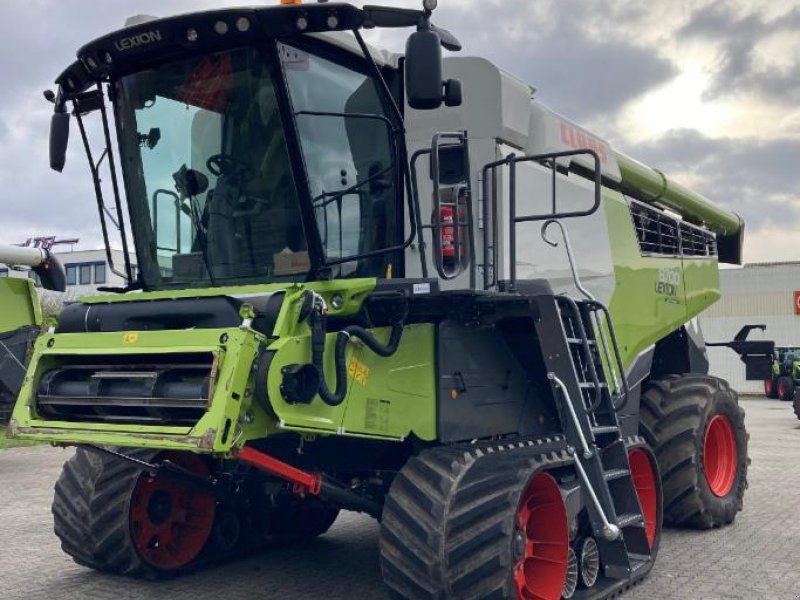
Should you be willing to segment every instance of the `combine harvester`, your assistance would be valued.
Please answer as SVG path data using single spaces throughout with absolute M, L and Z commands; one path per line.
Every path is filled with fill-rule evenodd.
M 62 548 L 80 564 L 102 571 L 140 577 L 176 573 L 233 553 L 251 551 L 273 537 L 309 539 L 324 533 L 344 508 L 379 518 L 382 577 L 394 596 L 404 598 L 605 598 L 642 579 L 655 563 L 662 521 L 705 529 L 731 523 L 742 506 L 747 480 L 747 434 L 737 397 L 726 382 L 708 375 L 704 345 L 692 319 L 719 298 L 718 262 L 740 263 L 743 229 L 741 218 L 611 148 L 607 143 L 533 100 L 533 89 L 481 58 L 442 57 L 442 49 L 459 50 L 457 38 L 429 22 L 435 2 L 426 0 L 424 11 L 325 3 L 217 10 L 151 20 L 141 18 L 86 45 L 57 80 L 51 135 L 51 167 L 63 169 L 71 114 L 88 154 L 106 238 L 100 171 L 106 169 L 125 257 L 132 238 L 139 272 L 124 264 L 128 287 L 67 305 L 54 329 L 39 337 L 8 430 L 13 437 L 79 446 L 56 484 L 53 513 Z M 373 49 L 362 41 L 362 28 L 414 27 L 403 56 Z M 93 156 L 86 119 L 98 119 L 105 149 Z
M 26 278 L 2 277 L 0 281 L 0 361 L 0 424 L 7 423 L 25 376 L 26 359 L 42 324 L 41 308 L 33 279 Z M 22 267 L 29 267 L 39 278 L 44 288 L 64 292 L 66 284 L 63 268 L 55 257 L 45 249 L 0 245 L 0 264 Z

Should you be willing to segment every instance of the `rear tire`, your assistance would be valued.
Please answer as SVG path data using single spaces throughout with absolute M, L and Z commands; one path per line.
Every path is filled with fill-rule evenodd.
M 795 394 L 795 387 L 794 382 L 790 377 L 782 376 L 777 379 L 776 386 L 778 398 L 783 401 L 793 401 Z
M 178 549 L 176 562 L 160 568 L 153 563 L 161 555 L 167 554 L 167 542 L 143 542 L 148 531 L 154 532 L 159 525 L 169 520 L 172 512 L 168 501 L 163 502 L 165 491 L 158 488 L 158 481 L 130 462 L 106 455 L 80 449 L 65 463 L 56 485 L 52 511 L 54 518 L 54 529 L 61 542 L 62 549 L 79 564 L 100 571 L 124 575 L 151 578 L 161 574 L 175 572 L 188 568 L 201 552 L 210 537 L 213 514 L 209 523 L 208 515 L 189 510 L 182 511 L 182 518 L 196 518 L 201 523 L 193 522 L 188 537 L 179 532 L 169 540 L 170 553 L 177 545 Z M 125 451 L 129 456 L 149 462 L 155 458 L 157 452 L 140 449 Z M 200 503 L 203 509 L 213 506 L 214 500 L 204 494 L 183 488 L 184 493 L 201 495 Z M 136 506 L 136 496 L 148 498 L 147 506 Z M 148 522 L 143 524 L 149 512 L 156 523 Z M 169 453 L 171 458 L 185 453 Z M 202 460 L 199 456 L 189 454 L 193 459 Z
M 640 429 L 642 435 L 655 452 L 662 476 L 664 504 L 664 523 L 675 526 L 691 526 L 702 530 L 731 523 L 742 508 L 744 492 L 747 486 L 747 469 L 749 461 L 747 454 L 748 435 L 744 423 L 744 411 L 738 405 L 737 395 L 724 380 L 705 375 L 689 374 L 671 376 L 652 382 L 642 395 Z
M 776 382 L 774 378 L 769 378 L 764 380 L 764 388 L 765 396 L 770 399 L 778 399 Z
M 793 402 L 793 406 L 794 412 L 798 419 L 800 419 L 800 396 L 796 396 Z

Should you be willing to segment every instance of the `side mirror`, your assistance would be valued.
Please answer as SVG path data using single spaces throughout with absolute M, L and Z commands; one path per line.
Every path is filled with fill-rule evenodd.
M 65 164 L 66 149 L 68 145 L 69 135 L 70 114 L 66 111 L 58 111 L 52 114 L 49 141 L 49 157 L 51 169 L 61 172 Z
M 42 287 L 48 290 L 63 292 L 66 290 L 66 277 L 64 267 L 55 256 L 49 255 L 47 259 L 39 265 L 32 269 L 39 277 Z
M 463 99 L 461 81 L 456 79 L 449 79 L 444 82 L 444 102 L 447 107 L 461 106 Z
M 410 35 L 406 44 L 405 67 L 405 84 L 408 102 L 412 108 L 420 110 L 428 110 L 440 107 L 443 100 L 442 60 L 441 41 L 438 34 L 429 29 L 415 32 Z

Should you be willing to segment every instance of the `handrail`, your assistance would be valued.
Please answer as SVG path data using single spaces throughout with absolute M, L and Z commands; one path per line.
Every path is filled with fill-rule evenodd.
M 509 222 L 510 278 L 509 287 L 512 292 L 516 286 L 516 227 L 518 223 L 587 216 L 597 211 L 600 206 L 602 197 L 602 174 L 600 156 L 592 149 L 578 149 L 533 155 L 518 156 L 514 154 L 499 160 L 488 163 L 483 167 L 484 201 L 488 202 L 488 178 L 491 171 L 492 181 L 494 185 L 496 170 L 506 165 L 509 169 Z M 556 188 L 556 173 L 558 169 L 558 158 L 588 155 L 593 159 L 594 167 L 594 194 L 593 204 L 588 209 L 558 212 Z M 552 212 L 517 216 L 516 187 L 516 164 L 523 162 L 545 162 L 549 160 L 553 178 L 552 193 Z M 488 252 L 488 241 L 484 235 L 484 284 L 487 288 L 497 282 L 498 277 L 496 273 L 498 249 L 496 234 L 493 239 L 493 283 L 489 281 L 487 260 Z M 497 186 L 493 185 L 491 203 L 493 233 L 496 233 L 497 209 Z

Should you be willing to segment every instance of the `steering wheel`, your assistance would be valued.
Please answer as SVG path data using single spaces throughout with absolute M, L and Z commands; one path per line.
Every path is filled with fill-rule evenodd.
M 233 158 L 229 155 L 220 153 L 212 156 L 207 160 L 206 165 L 209 172 L 217 177 L 223 175 L 239 181 L 243 183 L 250 181 L 255 177 L 255 170 L 251 167 L 243 162 Z

